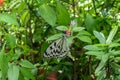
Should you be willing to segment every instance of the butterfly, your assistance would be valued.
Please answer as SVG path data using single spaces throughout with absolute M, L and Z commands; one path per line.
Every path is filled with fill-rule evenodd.
M 68 52 L 69 54 L 69 48 L 67 44 L 66 36 L 61 37 L 60 39 L 58 39 L 49 45 L 45 52 L 44 53 L 44 57 L 47 58 L 62 58 L 66 56 L 67 54 Z

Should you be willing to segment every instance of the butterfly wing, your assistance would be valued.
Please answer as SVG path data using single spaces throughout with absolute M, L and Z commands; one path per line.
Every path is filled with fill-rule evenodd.
M 69 47 L 68 46 L 66 37 L 64 35 L 63 39 L 63 43 L 61 47 L 62 47 L 61 53 L 56 57 L 61 58 L 62 58 L 66 56 L 67 53 L 69 53 Z
M 63 37 L 55 41 L 51 44 L 49 46 L 46 50 L 44 54 L 44 57 L 47 58 L 51 58 L 55 57 L 59 58 L 63 57 L 67 54 L 69 50 L 67 44 L 66 38 L 64 35 Z

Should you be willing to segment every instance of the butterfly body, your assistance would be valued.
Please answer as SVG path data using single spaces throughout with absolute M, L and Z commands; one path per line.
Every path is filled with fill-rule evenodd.
M 44 57 L 47 58 L 61 58 L 66 56 L 66 55 L 69 51 L 68 44 L 67 46 L 67 41 L 65 36 L 63 36 L 63 37 L 55 41 L 51 44 L 49 46 L 46 50 L 44 54 Z

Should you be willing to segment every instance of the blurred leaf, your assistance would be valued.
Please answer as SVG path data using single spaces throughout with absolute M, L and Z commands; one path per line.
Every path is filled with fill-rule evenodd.
M 63 31 L 68 30 L 67 26 L 60 26 L 56 27 L 56 29 Z
M 21 67 L 20 70 L 20 71 L 24 77 L 25 77 L 29 80 L 35 80 L 35 78 L 31 72 L 26 68 Z
M 30 68 L 35 68 L 33 64 L 30 62 L 26 60 L 22 60 L 18 63 L 23 67 Z
M 104 52 L 100 51 L 88 51 L 84 54 L 95 56 L 96 56 L 96 58 L 101 60 L 101 59 L 104 54 Z
M 102 49 L 98 47 L 93 45 L 88 45 L 84 47 L 85 49 L 90 50 L 97 50 L 95 51 L 100 50 Z
M 84 42 L 91 43 L 92 43 L 91 38 L 88 36 L 76 36 L 77 38 Z
M 55 40 L 60 38 L 60 36 L 61 38 L 63 34 L 56 34 L 52 36 L 47 39 L 47 41 Z
M 115 51 L 111 52 L 112 57 L 113 56 L 117 56 L 118 55 L 119 57 L 120 53 L 120 50 Z
M 96 31 L 93 31 L 93 32 L 95 36 L 99 41 L 101 44 L 104 44 L 106 41 L 104 34 Z
M 96 30 L 96 20 L 92 17 L 94 16 L 88 15 L 87 15 L 85 19 L 85 21 L 86 29 L 91 32 L 91 31 Z
M 10 66 L 8 70 L 8 80 L 18 80 L 19 74 L 19 70 L 18 66 L 17 66 L 13 64 L 11 65 Z
M 112 42 L 109 46 L 111 48 L 115 47 L 119 47 L 120 45 L 120 43 L 116 43 Z
M 30 13 L 27 9 L 21 16 L 21 21 L 23 25 L 26 25 L 28 22 L 30 18 Z
M 109 55 L 111 54 L 107 53 L 103 55 L 102 54 L 102 59 L 95 71 L 95 74 L 99 73 L 104 66 L 105 66 L 107 61 L 108 61 L 109 57 Z
M 92 35 L 88 32 L 84 30 L 81 31 L 76 35 L 79 36 L 83 35 L 90 36 Z
M 109 44 L 112 42 L 113 38 L 117 32 L 118 28 L 118 26 L 115 26 L 110 32 L 110 33 L 107 39 L 106 43 Z
M 101 70 L 101 72 L 97 78 L 96 80 L 103 80 L 106 74 L 106 71 L 105 70 Z
M 82 27 L 73 27 L 73 32 L 78 32 L 86 28 Z
M 16 44 L 16 37 L 14 35 L 8 34 L 4 37 L 6 37 L 7 44 L 12 48 L 15 48 Z
M 120 65 L 114 62 L 112 62 L 111 61 L 110 66 L 115 69 L 120 69 Z M 120 57 L 119 56 L 119 58 L 120 58 Z
M 39 12 L 42 18 L 46 20 L 45 21 L 49 23 L 50 25 L 54 26 L 56 22 L 56 14 L 52 7 L 51 7 L 47 5 L 44 5 L 44 4 L 39 7 Z
M 69 25 L 70 23 L 70 16 L 66 8 L 58 1 L 55 3 L 57 3 L 56 7 L 57 15 L 57 20 L 59 25 Z
M 6 80 L 7 73 L 8 69 L 8 62 L 4 51 L 5 47 L 5 45 L 4 43 L 2 50 L 0 52 L 0 68 L 2 79 L 2 80 Z
M 19 50 L 16 50 L 16 53 L 14 55 L 13 53 L 12 60 L 16 60 L 20 58 L 21 54 L 22 54 L 24 53 Z
M 9 24 L 13 24 L 17 26 L 19 26 L 18 22 L 17 21 L 16 17 L 10 14 L 4 13 L 0 13 L 0 21 L 5 22 Z

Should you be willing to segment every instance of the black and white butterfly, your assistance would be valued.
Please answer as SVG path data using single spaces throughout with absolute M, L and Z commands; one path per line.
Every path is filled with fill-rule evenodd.
M 44 54 L 44 57 L 47 58 L 62 58 L 66 56 L 67 54 L 68 52 L 69 54 L 69 48 L 67 44 L 66 36 L 61 37 L 63 38 L 58 39 L 49 45 L 49 46 L 46 50 Z

